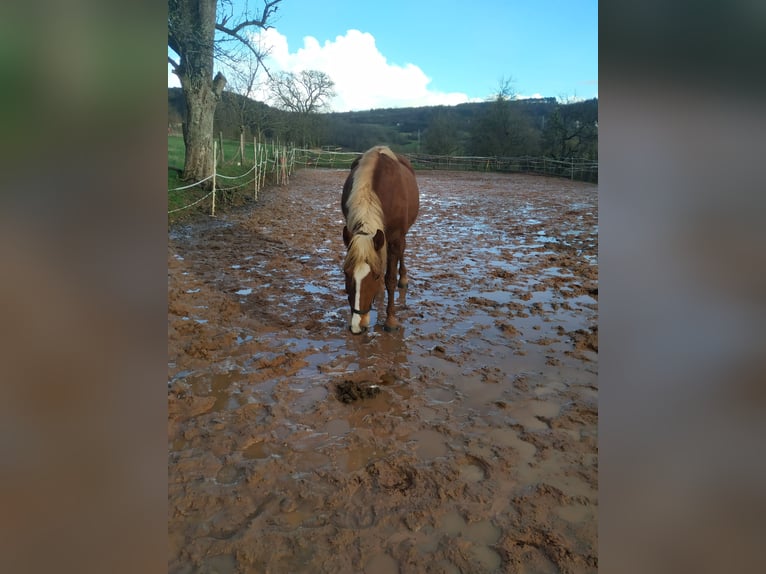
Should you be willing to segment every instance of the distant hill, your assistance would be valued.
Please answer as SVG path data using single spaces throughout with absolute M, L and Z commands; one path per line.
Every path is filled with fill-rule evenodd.
M 580 157 L 597 160 L 597 135 L 598 99 L 566 104 L 558 103 L 555 98 L 532 99 L 499 102 L 493 101 L 444 106 L 375 109 L 351 112 L 335 112 L 316 114 L 304 121 L 292 114 L 230 92 L 224 92 L 215 114 L 215 131 L 228 139 L 238 139 L 241 130 L 249 140 L 256 134 L 267 139 L 293 142 L 297 146 L 330 147 L 350 151 L 360 151 L 377 144 L 385 144 L 400 152 L 420 152 L 448 155 L 544 155 L 554 157 Z M 185 110 L 185 102 L 180 88 L 168 88 L 168 123 L 173 132 L 180 133 Z

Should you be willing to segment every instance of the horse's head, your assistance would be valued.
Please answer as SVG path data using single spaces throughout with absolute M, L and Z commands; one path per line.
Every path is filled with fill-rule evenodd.
M 357 334 L 364 332 L 369 327 L 369 314 L 377 294 L 381 291 L 386 258 L 385 247 L 385 236 L 382 230 L 377 230 L 375 234 L 360 231 L 353 234 L 353 236 L 344 225 L 343 234 L 344 243 L 348 249 L 347 255 L 344 263 L 345 287 L 351 311 L 351 316 L 349 327 L 352 333 Z

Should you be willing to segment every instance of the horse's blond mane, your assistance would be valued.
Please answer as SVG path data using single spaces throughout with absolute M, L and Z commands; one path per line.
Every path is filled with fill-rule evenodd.
M 384 146 L 378 146 L 366 152 L 362 157 L 354 174 L 352 188 L 346 203 L 348 213 L 346 223 L 347 228 L 352 235 L 344 265 L 344 269 L 351 271 L 359 264 L 367 262 L 376 274 L 383 275 L 386 258 L 386 248 L 385 241 L 380 251 L 376 251 L 373 244 L 373 239 L 378 229 L 385 232 L 382 206 L 378 197 L 373 188 L 373 175 L 380 153 L 396 159 L 396 155 L 388 148 Z

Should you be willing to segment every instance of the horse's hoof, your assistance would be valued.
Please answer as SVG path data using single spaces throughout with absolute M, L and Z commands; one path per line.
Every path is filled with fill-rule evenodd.
M 403 289 L 401 290 L 406 290 L 408 287 L 408 283 L 401 284 L 403 283 L 398 283 L 398 288 Z
M 386 324 L 384 324 L 384 330 L 387 332 L 392 332 L 397 331 L 400 329 L 400 325 L 393 325 L 393 326 Z

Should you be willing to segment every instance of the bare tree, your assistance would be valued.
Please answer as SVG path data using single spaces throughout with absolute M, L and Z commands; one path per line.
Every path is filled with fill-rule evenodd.
M 511 77 L 501 76 L 498 82 L 498 89 L 492 97 L 493 101 L 499 102 L 515 100 L 517 96 L 517 93 L 514 87 L 515 80 Z
M 518 96 L 513 86 L 514 80 L 510 77 L 501 77 L 499 81 L 497 91 L 489 98 L 487 106 L 474 125 L 471 138 L 471 149 L 473 154 L 485 156 L 510 156 L 522 153 L 527 149 L 530 144 L 529 138 L 530 128 L 522 113 L 514 106 L 513 102 Z
M 233 0 L 168 0 L 168 47 L 177 57 L 167 56 L 174 72 L 179 78 L 186 102 L 186 116 L 182 126 L 186 153 L 182 178 L 188 180 L 202 180 L 212 173 L 213 122 L 215 109 L 227 81 L 219 70 L 214 76 L 214 59 L 237 58 L 237 47 L 244 46 L 261 63 L 264 55 L 246 36 L 248 30 L 269 28 L 268 23 L 276 12 L 281 0 L 263 0 L 263 8 L 259 11 L 252 12 L 246 3 L 243 11 L 235 17 Z
M 254 123 L 258 124 L 257 131 L 260 131 L 260 126 L 262 117 L 255 117 L 252 104 L 253 97 L 259 85 L 259 76 L 261 69 L 261 61 L 256 58 L 248 56 L 243 64 L 238 65 L 232 68 L 232 78 L 231 87 L 233 92 L 243 96 L 239 103 L 238 110 L 240 129 L 242 133 L 246 132 L 247 126 Z
M 309 141 L 315 136 L 318 128 L 317 113 L 329 109 L 330 100 L 335 96 L 334 83 L 327 73 L 317 70 L 305 70 L 296 74 L 291 72 L 281 72 L 271 77 L 270 88 L 272 102 L 276 107 L 292 113 L 293 136 L 301 139 L 304 146 L 309 145 Z
M 323 111 L 329 108 L 329 101 L 335 96 L 334 83 L 327 73 L 317 70 L 304 70 L 297 74 L 290 72 L 281 72 L 272 77 L 270 88 L 273 103 L 281 109 L 302 114 L 308 114 Z

